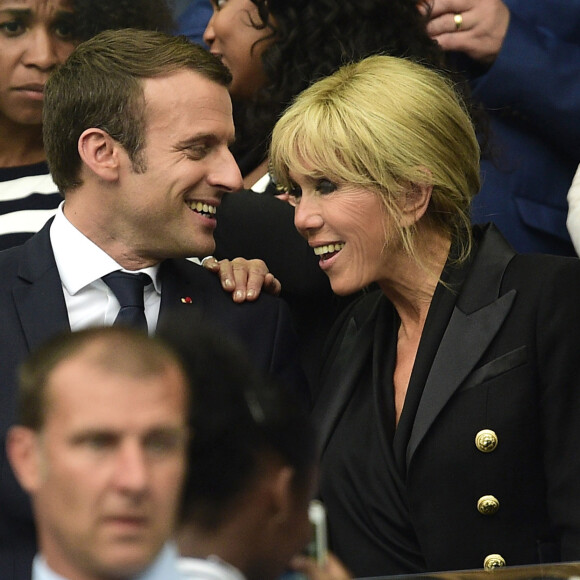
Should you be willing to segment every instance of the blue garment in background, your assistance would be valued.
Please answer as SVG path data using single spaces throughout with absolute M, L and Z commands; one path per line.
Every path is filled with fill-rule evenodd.
M 193 42 L 200 44 L 207 48 L 203 40 L 203 34 L 208 22 L 212 15 L 213 11 L 210 0 L 193 0 L 185 7 L 181 13 L 176 16 L 177 28 L 177 33 L 185 36 Z

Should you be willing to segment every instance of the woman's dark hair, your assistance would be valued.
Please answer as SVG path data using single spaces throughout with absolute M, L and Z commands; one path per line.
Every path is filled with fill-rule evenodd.
M 77 38 L 81 41 L 87 40 L 105 30 L 115 30 L 127 28 L 132 28 L 170 33 L 175 29 L 171 7 L 167 0 L 74 0 L 75 20 L 75 31 Z
M 417 9 L 416 0 L 251 0 L 257 6 L 260 21 L 254 23 L 254 27 L 269 30 L 268 38 L 274 41 L 265 50 L 261 58 L 268 81 L 251 100 L 234 104 L 237 137 L 234 152 L 244 174 L 265 159 L 271 130 L 280 114 L 292 101 L 295 96 L 315 81 L 334 72 L 344 64 L 377 54 L 405 57 L 435 68 L 443 68 L 444 60 L 442 51 L 426 32 L 426 18 Z

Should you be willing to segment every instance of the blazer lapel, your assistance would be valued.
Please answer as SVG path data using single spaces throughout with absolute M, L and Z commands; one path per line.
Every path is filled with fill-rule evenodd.
M 510 310 L 516 295 L 515 289 L 499 297 L 503 275 L 508 264 L 515 254 L 496 229 L 490 226 L 485 233 L 467 279 L 454 309 L 429 373 L 417 412 L 407 449 L 407 468 L 419 444 L 438 415 L 469 374 L 474 368 L 501 327 Z
M 62 331 L 70 330 L 69 321 L 60 278 L 50 243 L 49 230 L 52 219 L 22 247 L 22 258 L 12 292 L 15 306 L 29 349 L 33 349 L 50 337 Z
M 326 446 L 334 428 L 347 404 L 360 376 L 364 364 L 369 364 L 369 358 L 372 353 L 374 330 L 374 316 L 370 316 L 366 323 L 360 326 L 354 313 L 346 323 L 346 330 L 334 357 L 330 362 L 330 368 L 314 406 L 312 413 L 313 422 L 317 429 L 319 439 L 320 451 L 322 452 Z M 372 310 L 376 313 L 378 302 Z

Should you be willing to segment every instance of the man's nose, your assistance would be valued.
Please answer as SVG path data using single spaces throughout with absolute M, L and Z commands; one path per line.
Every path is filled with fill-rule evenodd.
M 114 471 L 114 482 L 117 488 L 123 492 L 137 495 L 142 494 L 147 490 L 149 478 L 149 473 L 145 451 L 140 443 L 136 441 L 124 442 L 118 449 Z
M 229 149 L 225 149 L 222 154 L 216 158 L 212 167 L 208 175 L 208 182 L 213 186 L 224 191 L 229 192 L 240 190 L 243 186 L 243 181 L 240 170 L 232 154 Z

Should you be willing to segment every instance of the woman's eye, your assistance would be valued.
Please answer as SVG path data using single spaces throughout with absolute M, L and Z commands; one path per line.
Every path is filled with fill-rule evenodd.
M 319 179 L 316 185 L 316 191 L 322 194 L 328 194 L 334 192 L 337 188 L 336 184 L 331 181 L 327 179 Z
M 11 20 L 0 23 L 0 30 L 7 36 L 16 36 L 22 33 L 24 29 L 24 25 L 21 21 L 17 20 Z
M 300 187 L 299 186 L 295 184 L 291 184 L 291 185 L 288 191 L 289 196 L 288 200 L 290 204 L 294 206 L 298 204 L 302 195 L 302 191 Z
M 69 40 L 75 38 L 75 32 L 74 25 L 70 22 L 66 21 L 62 21 L 55 26 L 55 31 L 58 37 L 65 40 Z

